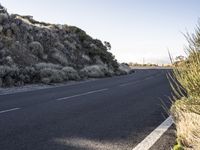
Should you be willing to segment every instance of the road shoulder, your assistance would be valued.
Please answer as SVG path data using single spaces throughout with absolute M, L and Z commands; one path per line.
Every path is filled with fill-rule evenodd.
M 171 150 L 175 143 L 176 138 L 175 129 L 175 125 L 172 125 L 161 137 L 149 150 Z

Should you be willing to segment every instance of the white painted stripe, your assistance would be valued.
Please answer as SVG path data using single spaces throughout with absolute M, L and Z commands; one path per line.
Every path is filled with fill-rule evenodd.
M 0 114 L 12 111 L 19 110 L 21 108 L 14 108 L 12 109 L 11 109 L 0 111 Z
M 131 150 L 149 150 L 156 142 L 168 129 L 173 123 L 173 120 L 171 116 L 169 117 L 160 125 L 153 131 L 140 143 L 134 148 Z
M 121 84 L 118 86 L 122 87 L 126 86 L 140 83 L 146 80 L 148 80 L 154 78 L 154 76 L 149 76 L 151 77 L 147 77 L 142 80 L 137 81 L 133 82 L 132 82 Z
M 70 96 L 57 99 L 58 101 L 65 100 L 73 98 L 87 95 L 95 93 L 102 92 L 108 90 L 106 87 L 105 89 L 103 89 L 91 91 L 84 93 Z
M 142 81 L 135 81 L 137 82 L 125 83 L 118 86 L 122 87 L 134 84 L 140 83 Z

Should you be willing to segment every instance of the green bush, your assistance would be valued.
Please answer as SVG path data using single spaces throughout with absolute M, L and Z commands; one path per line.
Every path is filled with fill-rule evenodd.
M 175 145 L 173 149 L 174 150 L 184 150 L 184 148 L 180 145 Z

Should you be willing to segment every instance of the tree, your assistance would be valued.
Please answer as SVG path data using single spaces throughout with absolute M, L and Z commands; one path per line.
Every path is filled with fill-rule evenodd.
M 104 40 L 104 44 L 107 49 L 107 50 L 111 50 L 111 44 L 109 42 L 105 41 Z

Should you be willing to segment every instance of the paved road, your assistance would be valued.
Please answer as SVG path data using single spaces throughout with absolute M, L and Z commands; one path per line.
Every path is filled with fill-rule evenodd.
M 0 96 L 0 150 L 80 150 L 102 150 L 127 150 L 131 150 L 153 130 L 165 120 L 166 112 L 162 107 L 161 100 L 168 104 L 169 102 L 168 97 L 171 93 L 169 84 L 166 78 L 166 73 L 170 70 L 154 70 L 139 70 L 135 73 L 130 75 L 103 79 L 79 84 L 32 91 Z

